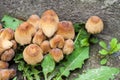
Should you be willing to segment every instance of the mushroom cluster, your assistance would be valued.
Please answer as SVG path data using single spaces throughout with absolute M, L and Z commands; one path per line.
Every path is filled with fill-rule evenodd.
M 14 31 L 12 29 L 8 28 L 3 29 L 1 23 L 0 26 L 0 80 L 9 80 L 9 79 L 14 77 L 16 75 L 16 71 L 13 69 L 8 69 L 9 65 L 8 61 L 11 61 L 15 54 L 14 50 L 17 48 L 17 44 L 15 40 L 14 39 Z
M 23 52 L 23 57 L 26 63 L 32 65 L 34 65 L 42 61 L 42 60 L 47 53 L 49 53 L 53 58 L 56 62 L 58 62 L 64 58 L 64 54 L 67 55 L 68 55 L 73 52 L 74 46 L 73 40 L 75 35 L 75 34 L 73 25 L 71 21 L 59 21 L 59 19 L 56 13 L 52 10 L 47 10 L 41 15 L 41 19 L 38 15 L 31 15 L 28 19 L 28 20 L 19 25 L 19 26 L 15 31 L 15 38 L 16 42 L 20 44 L 21 45 L 27 45 Z

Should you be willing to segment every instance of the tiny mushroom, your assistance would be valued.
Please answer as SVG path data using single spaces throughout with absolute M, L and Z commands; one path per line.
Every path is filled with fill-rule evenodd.
M 50 9 L 48 10 L 46 10 L 42 15 L 42 17 L 46 16 L 50 16 L 54 18 L 56 22 L 59 22 L 59 20 L 58 16 L 54 10 Z
M 72 22 L 68 21 L 62 21 L 58 23 L 58 27 L 57 34 L 62 36 L 66 39 L 74 39 L 75 34 L 74 29 Z
M 16 71 L 13 69 L 0 69 L 1 80 L 10 80 L 12 78 L 16 75 Z
M 23 53 L 23 57 L 26 63 L 31 65 L 35 65 L 40 62 L 42 61 L 43 57 L 43 52 L 41 48 L 36 44 L 32 44 L 28 45 L 24 50 Z
M 62 50 L 58 48 L 55 48 L 51 50 L 50 53 L 50 54 L 56 62 L 60 62 L 64 57 Z
M 10 48 L 13 46 L 13 43 L 8 40 L 4 40 L 3 38 L 0 38 L 0 56 L 1 54 L 1 53 Z
M 34 14 L 32 15 L 28 18 L 27 22 L 33 25 L 36 29 L 36 31 L 39 27 L 39 23 L 40 17 L 38 15 Z
M 14 50 L 13 49 L 9 49 L 4 52 L 3 53 L 1 56 L 1 60 L 4 61 L 11 61 L 15 54 Z
M 0 60 L 0 69 L 3 69 L 8 68 L 9 64 L 7 62 Z
M 42 16 L 41 15 L 40 24 L 41 29 L 42 27 L 43 32 L 46 36 L 50 38 L 51 37 L 52 37 L 57 30 L 58 26 L 57 28 L 59 20 L 59 19 L 57 15 L 53 10 L 49 11 L 44 12 Z M 52 12 L 56 14 L 53 14 L 51 15 Z
M 3 37 L 1 38 L 9 40 L 13 39 L 14 35 L 14 31 L 10 28 L 5 28 L 7 29 L 2 29 L 1 34 L 0 32 L 0 37 Z
M 73 40 L 69 39 L 65 41 L 65 44 L 63 49 L 63 53 L 67 55 L 70 55 L 68 54 L 72 53 L 73 49 L 74 49 L 74 45 Z
M 42 29 L 39 29 L 35 34 L 33 38 L 33 43 L 40 45 L 43 40 L 45 40 L 46 37 L 45 36 L 42 31 Z
M 63 48 L 64 44 L 64 40 L 63 36 L 59 35 L 56 35 L 50 40 L 50 44 L 51 48 Z
M 25 45 L 30 43 L 33 35 L 35 34 L 36 30 L 33 26 L 32 24 L 31 26 L 31 24 L 27 22 L 23 22 L 15 31 L 15 40 L 21 45 Z
M 104 26 L 103 22 L 101 18 L 97 16 L 91 16 L 87 21 L 85 25 L 85 27 L 87 31 L 88 32 L 92 34 L 96 34 L 101 32 L 102 31 Z
M 42 42 L 40 46 L 43 51 L 43 54 L 45 54 L 51 50 L 50 44 L 49 41 L 46 40 Z
M 13 44 L 12 48 L 15 50 L 17 47 L 17 42 L 15 40 L 11 40 L 11 41 Z

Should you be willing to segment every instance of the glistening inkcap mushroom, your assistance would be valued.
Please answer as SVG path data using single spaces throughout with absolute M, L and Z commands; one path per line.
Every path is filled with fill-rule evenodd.
M 43 57 L 43 51 L 42 50 L 38 45 L 34 44 L 32 44 L 28 45 L 24 50 L 23 53 L 23 57 L 26 63 L 31 65 L 35 65 L 40 62 L 42 61 Z
M 33 26 L 32 24 L 31 26 L 31 24 L 27 22 L 24 22 L 21 24 L 20 25 L 15 31 L 15 38 L 16 42 L 20 44 L 21 45 L 25 45 L 30 43 L 33 35 L 35 34 L 36 30 Z
M 100 33 L 103 29 L 104 25 L 102 19 L 100 17 L 96 16 L 91 16 L 87 21 L 85 25 L 85 27 L 88 33 L 95 34 Z
M 74 39 L 75 34 L 73 25 L 71 21 L 62 21 L 58 23 L 58 29 L 56 34 L 59 35 L 63 36 L 65 40 L 66 39 Z

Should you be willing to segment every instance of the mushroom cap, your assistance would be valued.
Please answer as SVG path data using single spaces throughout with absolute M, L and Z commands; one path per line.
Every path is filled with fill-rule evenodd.
M 33 35 L 35 34 L 36 30 L 32 25 L 27 22 L 24 22 L 16 29 L 15 34 L 15 39 L 18 43 L 22 45 L 29 44 L 31 41 Z
M 28 18 L 27 22 L 31 24 L 37 29 L 39 28 L 39 23 L 40 17 L 38 15 L 34 14 L 32 15 Z
M 2 29 L 0 33 L 0 37 L 2 37 L 4 39 L 10 40 L 14 38 L 14 31 L 10 28 L 4 28 L 6 29 Z
M 104 26 L 103 22 L 101 18 L 97 16 L 91 16 L 87 21 L 85 25 L 85 27 L 87 31 L 88 32 L 92 34 L 96 34 L 101 32 L 102 31 Z
M 28 45 L 24 50 L 23 53 L 23 57 L 26 63 L 32 65 L 34 65 L 42 61 L 43 57 L 43 51 L 42 50 L 38 45 L 34 44 L 32 44 Z
M 0 60 L 0 69 L 3 69 L 8 68 L 9 64 L 6 62 Z
M 55 48 L 51 50 L 50 53 L 50 54 L 56 62 L 58 62 L 64 58 L 62 50 L 58 48 Z
M 1 76 L 1 80 L 10 80 L 12 78 L 16 75 L 16 71 L 13 69 L 1 69 L 0 72 Z
M 68 21 L 62 21 L 58 23 L 58 27 L 57 34 L 62 36 L 66 39 L 74 39 L 75 34 L 74 29 L 72 22 Z
M 46 40 L 42 42 L 40 46 L 43 51 L 43 55 L 44 54 L 48 53 L 51 49 L 49 41 Z
M 15 40 L 11 40 L 11 41 L 13 44 L 12 48 L 15 50 L 17 47 L 17 42 Z
M 63 53 L 67 55 L 69 55 L 71 52 L 72 54 L 72 52 L 74 48 L 74 44 L 73 40 L 69 39 L 65 41 L 65 44 L 63 49 Z
M 41 17 L 48 16 L 50 16 L 54 18 L 56 22 L 59 22 L 59 20 L 58 16 L 54 10 L 50 9 L 48 10 L 47 10 L 43 13 Z
M 4 61 L 11 61 L 15 54 L 14 50 L 13 49 L 9 49 L 5 51 L 1 56 L 1 60 Z
M 48 10 L 46 11 L 45 11 L 41 17 L 40 22 L 40 28 L 42 28 L 44 34 L 48 37 L 49 37 L 53 36 L 56 31 L 57 31 L 57 27 L 59 20 L 59 19 L 56 13 L 52 10 Z
M 39 45 L 43 42 L 42 41 L 46 39 L 45 35 L 43 33 L 42 29 L 39 29 L 35 34 L 33 38 L 33 41 L 32 42 Z
M 64 44 L 64 40 L 63 36 L 59 35 L 56 35 L 50 40 L 50 44 L 51 48 L 63 48 Z
M 54 18 L 50 16 L 46 16 L 42 18 L 41 17 L 40 24 L 40 25 L 42 29 L 44 34 L 48 37 L 50 37 L 54 35 L 54 34 L 57 30 L 58 21 L 57 23 Z
M 0 38 L 0 56 L 1 54 L 1 53 L 10 48 L 13 46 L 13 43 L 8 40 L 4 40 L 3 38 Z

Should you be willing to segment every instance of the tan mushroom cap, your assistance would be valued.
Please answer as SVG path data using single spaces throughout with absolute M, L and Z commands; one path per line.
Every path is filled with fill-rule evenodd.
M 50 44 L 51 48 L 63 48 L 64 44 L 64 40 L 63 36 L 59 35 L 56 35 L 50 40 Z
M 101 32 L 102 31 L 104 26 L 103 22 L 101 18 L 97 16 L 91 16 L 87 21 L 85 25 L 85 27 L 87 31 L 88 32 L 92 34 L 96 34 Z
M 50 53 L 50 54 L 56 62 L 58 62 L 64 58 L 62 50 L 58 48 L 55 48 L 51 50 Z
M 0 60 L 0 69 L 3 69 L 8 68 L 9 64 L 6 62 Z
M 54 18 L 56 22 L 59 22 L 59 20 L 58 16 L 54 10 L 50 9 L 48 10 L 47 10 L 43 13 L 41 17 L 50 16 Z
M 15 31 L 15 39 L 18 43 L 22 45 L 29 44 L 31 41 L 33 35 L 35 34 L 36 30 L 32 25 L 27 22 L 23 22 Z
M 17 42 L 15 40 L 11 40 L 11 41 L 13 44 L 12 49 L 14 49 L 14 51 L 17 47 Z
M 60 19 L 56 16 L 58 15 L 54 13 L 56 12 L 52 12 L 51 14 L 51 11 L 46 11 L 46 13 L 45 11 L 41 17 L 40 22 L 40 28 L 42 28 L 44 34 L 48 37 L 52 37 L 57 30 L 58 26 L 57 28 L 59 20 Z M 52 14 L 53 13 L 55 14 Z
M 1 38 L 9 40 L 13 39 L 14 35 L 14 31 L 10 28 L 5 28 L 7 29 L 2 29 L 0 33 L 0 37 L 3 37 Z
M 68 21 L 62 21 L 58 23 L 58 29 L 57 34 L 62 36 L 66 39 L 74 39 L 75 34 L 74 29 L 72 22 Z
M 43 51 L 43 55 L 44 54 L 48 53 L 51 49 L 49 41 L 46 40 L 42 42 L 40 46 Z
M 13 43 L 8 40 L 4 40 L 3 38 L 0 38 L 0 56 L 1 54 L 1 53 L 10 48 L 13 46 Z
M 63 49 L 63 53 L 67 55 L 69 55 L 71 52 L 72 54 L 72 52 L 74 48 L 74 44 L 73 40 L 69 39 L 65 41 L 65 44 Z
M 1 76 L 1 80 L 10 80 L 12 78 L 16 75 L 16 71 L 13 69 L 1 69 L 0 72 Z
M 4 61 L 11 61 L 15 54 L 14 50 L 13 49 L 9 49 L 5 51 L 1 56 L 1 60 Z
M 34 14 L 32 15 L 28 18 L 27 22 L 31 24 L 37 29 L 39 28 L 39 23 L 40 17 L 38 15 Z
M 23 57 L 26 63 L 31 65 L 35 65 L 40 62 L 42 61 L 43 57 L 43 51 L 42 50 L 38 45 L 34 44 L 32 44 L 28 45 L 24 50 L 23 53 Z
M 35 34 L 33 38 L 33 41 L 32 42 L 39 45 L 43 42 L 42 41 L 46 39 L 45 35 L 43 33 L 42 29 L 39 29 Z

